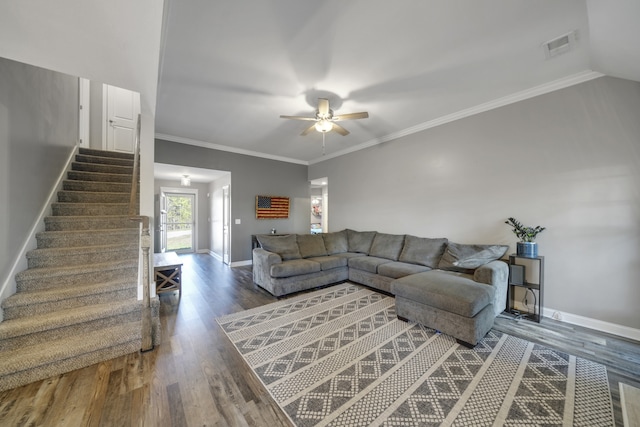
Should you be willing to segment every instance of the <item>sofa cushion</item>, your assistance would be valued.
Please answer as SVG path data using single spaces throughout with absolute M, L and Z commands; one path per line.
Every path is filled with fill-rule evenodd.
M 425 266 L 400 262 L 390 262 L 378 266 L 378 274 L 383 276 L 388 277 L 395 279 L 403 277 L 412 274 L 414 274 L 430 270 L 430 268 Z
M 348 263 L 348 259 L 343 257 L 335 256 L 324 256 L 320 257 L 312 257 L 307 259 L 319 263 L 322 271 L 328 270 L 341 267 L 346 267 Z
M 325 247 L 324 240 L 321 235 L 317 234 L 300 234 L 296 236 L 300 254 L 302 258 L 317 257 L 326 256 L 327 252 Z
M 381 258 L 369 256 L 364 256 L 360 257 L 353 257 L 349 259 L 348 264 L 350 268 L 354 268 L 360 270 L 366 271 L 372 273 L 377 274 L 379 265 L 392 262 L 391 260 L 385 258 Z
M 374 231 L 367 231 L 363 232 L 347 229 L 348 245 L 348 252 L 357 252 L 367 254 L 369 254 L 376 232 Z
M 348 252 L 348 241 L 346 229 L 338 232 L 324 233 L 321 234 L 325 245 L 326 250 L 328 255 L 331 255 L 339 253 Z
M 436 269 L 446 248 L 448 240 L 445 238 L 423 238 L 410 235 L 406 235 L 403 248 L 398 260 L 402 262 L 416 264 Z
M 270 269 L 270 276 L 277 278 L 288 277 L 317 272 L 321 270 L 320 263 L 304 259 L 296 259 L 283 262 L 283 263 L 272 265 Z
M 278 253 L 284 261 L 301 258 L 295 233 L 289 235 L 278 236 L 272 235 L 257 235 L 256 237 L 262 248 L 270 252 Z
M 449 242 L 438 266 L 438 269 L 462 272 L 472 274 L 475 269 L 489 262 L 499 259 L 505 254 L 509 247 L 505 245 L 485 245 L 461 244 Z
M 466 317 L 471 318 L 493 302 L 495 289 L 493 286 L 477 283 L 467 276 L 459 273 L 435 270 L 429 271 L 408 276 L 393 281 L 391 285 L 392 293 L 398 297 L 409 299 L 425 305 Z
M 402 250 L 405 237 L 405 235 L 400 235 L 381 233 L 376 233 L 368 255 L 382 258 L 386 258 L 397 261 Z

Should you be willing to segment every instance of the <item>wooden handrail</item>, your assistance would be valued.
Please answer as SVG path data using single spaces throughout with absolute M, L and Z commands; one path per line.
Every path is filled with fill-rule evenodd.
M 134 152 L 134 160 L 129 207 L 129 219 L 141 223 L 140 245 L 140 249 L 142 253 L 142 272 L 143 298 L 142 327 L 141 336 L 142 340 L 141 347 L 141 351 L 149 351 L 154 348 L 152 336 L 152 323 L 149 282 L 150 261 L 150 246 L 151 242 L 150 233 L 150 220 L 148 216 L 139 215 L 139 208 L 138 185 L 140 177 L 140 144 L 141 122 L 141 115 L 138 115 L 136 138 Z

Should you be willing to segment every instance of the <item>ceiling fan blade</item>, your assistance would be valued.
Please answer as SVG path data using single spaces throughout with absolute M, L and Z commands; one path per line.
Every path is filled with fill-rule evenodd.
M 280 115 L 280 118 L 288 119 L 299 120 L 316 121 L 316 118 L 301 116 L 294 116 Z
M 333 117 L 333 120 L 348 120 L 359 119 L 368 118 L 369 116 L 368 112 L 360 112 L 356 113 L 350 113 L 338 115 Z
M 321 117 L 327 117 L 329 113 L 330 109 L 329 107 L 329 103 L 328 99 L 324 98 L 319 98 L 318 101 L 318 115 Z
M 341 126 L 335 123 L 333 123 L 333 130 L 340 134 L 340 135 L 345 136 L 349 134 L 350 132 Z
M 315 130 L 315 122 L 314 124 L 304 130 L 301 134 L 301 136 L 305 136 L 314 130 Z

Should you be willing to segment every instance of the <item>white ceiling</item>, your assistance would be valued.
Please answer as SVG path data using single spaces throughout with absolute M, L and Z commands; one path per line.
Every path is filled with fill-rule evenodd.
M 591 70 L 640 81 L 640 24 L 640 3 L 636 0 L 537 0 L 458 0 L 454 1 L 416 0 L 315 0 L 168 1 L 156 113 L 156 137 L 165 139 L 308 164 L 407 134 L 450 120 L 599 76 Z M 328 97 L 336 114 L 369 111 L 370 118 L 340 123 L 352 133 L 344 137 L 332 132 L 326 136 L 326 157 L 322 155 L 322 134 L 299 135 L 310 123 L 280 119 L 279 114 L 313 116 L 319 97 Z M 544 42 L 575 30 L 578 40 L 573 50 L 547 61 L 542 46 Z M 613 42 L 616 49 L 606 49 Z

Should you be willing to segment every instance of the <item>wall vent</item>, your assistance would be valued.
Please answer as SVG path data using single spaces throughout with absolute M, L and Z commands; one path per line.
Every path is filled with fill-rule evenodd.
M 546 58 L 549 59 L 556 56 L 567 52 L 572 49 L 575 45 L 576 39 L 576 31 L 572 31 L 568 33 L 548 41 L 543 44 L 544 49 Z

